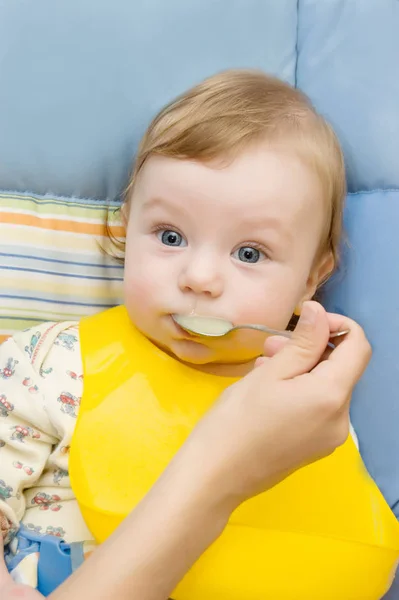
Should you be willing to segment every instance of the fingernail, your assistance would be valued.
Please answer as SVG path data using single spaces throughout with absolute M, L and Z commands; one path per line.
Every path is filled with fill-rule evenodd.
M 308 302 L 304 302 L 301 313 L 300 317 L 300 321 L 302 324 L 309 325 L 314 325 L 316 321 L 317 313 L 313 304 L 314 303 Z

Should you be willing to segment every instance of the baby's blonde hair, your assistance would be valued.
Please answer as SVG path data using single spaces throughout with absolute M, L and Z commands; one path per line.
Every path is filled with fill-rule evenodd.
M 218 158 L 233 158 L 247 147 L 259 141 L 281 146 L 298 155 L 313 167 L 322 185 L 327 215 L 325 228 L 319 254 L 331 252 L 335 266 L 338 260 L 341 235 L 343 206 L 346 192 L 344 159 L 338 140 L 331 127 L 322 116 L 318 114 L 305 94 L 282 81 L 259 71 L 247 70 L 229 70 L 210 77 L 186 92 L 163 108 L 150 124 L 139 146 L 134 166 L 125 195 L 125 203 L 130 203 L 137 179 L 148 158 L 154 154 L 183 160 L 188 159 L 207 162 Z

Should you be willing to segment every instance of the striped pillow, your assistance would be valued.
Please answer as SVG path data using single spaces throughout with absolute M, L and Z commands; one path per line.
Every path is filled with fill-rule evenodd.
M 37 196 L 26 194 L 0 193 L 0 341 L 14 332 L 47 320 L 74 320 L 120 303 L 122 298 L 123 266 L 105 254 L 101 248 L 107 245 L 105 226 L 108 205 L 104 201 L 60 198 L 48 196 Z M 120 223 L 113 215 L 111 219 L 111 231 L 119 238 L 125 234 Z

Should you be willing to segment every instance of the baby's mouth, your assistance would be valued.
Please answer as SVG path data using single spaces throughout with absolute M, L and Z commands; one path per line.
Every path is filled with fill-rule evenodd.
M 231 328 L 232 324 L 228 321 L 217 317 L 211 317 L 194 314 L 186 315 L 175 314 L 171 316 L 175 322 L 179 326 L 184 330 L 192 334 L 200 336 L 206 336 L 217 337 L 225 335 Z

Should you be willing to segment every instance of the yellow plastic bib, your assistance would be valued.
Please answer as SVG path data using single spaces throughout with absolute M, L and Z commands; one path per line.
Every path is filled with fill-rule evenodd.
M 196 563 L 171 595 L 177 600 L 378 600 L 389 588 L 399 555 L 399 524 L 378 489 L 366 472 L 353 440 L 349 438 L 345 444 L 328 457 L 298 471 L 270 490 L 244 503 L 233 514 L 223 534 Z M 150 489 L 201 417 L 232 379 L 207 375 L 183 365 L 158 349 L 135 329 L 122 306 L 82 321 L 80 331 L 84 373 L 84 391 L 75 433 L 71 445 L 70 470 L 72 485 L 88 527 L 99 542 L 104 541 Z

